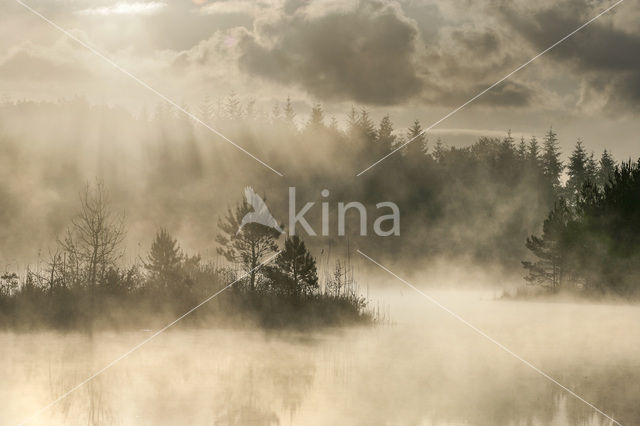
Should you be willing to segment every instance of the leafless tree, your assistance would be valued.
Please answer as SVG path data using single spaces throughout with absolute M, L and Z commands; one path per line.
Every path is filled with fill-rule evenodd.
M 77 284 L 83 284 L 89 286 L 93 293 L 96 286 L 110 266 L 114 265 L 123 254 L 120 247 L 125 235 L 124 222 L 124 214 L 116 215 L 111 208 L 106 190 L 102 182 L 98 181 L 92 188 L 88 183 L 80 195 L 80 210 L 67 231 L 64 239 L 60 241 L 61 248 L 66 255 L 66 274 Z

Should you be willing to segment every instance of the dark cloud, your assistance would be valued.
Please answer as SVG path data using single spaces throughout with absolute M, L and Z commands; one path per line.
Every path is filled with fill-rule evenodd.
M 595 92 L 602 96 L 608 96 L 607 105 L 640 105 L 640 33 L 637 26 L 627 29 L 614 26 L 611 22 L 610 16 L 605 15 L 568 39 L 548 53 L 555 61 L 570 65 L 576 78 L 583 79 L 587 86 L 586 90 Z M 589 3 L 573 1 L 560 6 L 555 6 L 527 14 L 513 8 L 506 8 L 502 10 L 504 21 L 528 41 L 535 49 L 542 50 L 553 44 L 597 14 L 600 9 L 590 7 Z M 608 14 L 622 13 L 623 3 L 619 8 Z
M 259 23 L 254 33 L 247 36 L 239 46 L 241 50 L 240 65 L 242 69 L 252 74 L 285 84 L 297 84 L 321 100 L 351 100 L 366 104 L 392 104 L 404 101 L 419 93 L 422 87 L 422 80 L 415 60 L 416 42 L 418 31 L 413 22 L 403 17 L 397 8 L 378 2 L 361 2 L 353 10 L 330 11 L 320 16 L 309 16 L 298 9 L 289 8 L 293 13 L 279 16 L 277 20 Z
M 477 55 L 489 55 L 498 50 L 500 46 L 500 41 L 498 35 L 492 31 L 465 31 L 457 30 L 452 33 L 452 38 L 471 53 Z
M 297 85 L 322 101 L 340 101 L 345 100 L 372 105 L 400 104 L 414 98 L 430 104 L 442 106 L 458 106 L 503 76 L 513 61 L 500 32 L 481 26 L 471 26 L 452 28 L 441 22 L 429 26 L 424 18 L 418 23 L 397 4 L 381 2 L 362 2 L 351 8 L 327 8 L 310 13 L 307 5 L 290 0 L 276 16 L 258 20 L 252 32 L 246 32 L 238 46 L 240 68 L 249 74 L 285 85 Z M 533 95 L 532 90 L 522 83 L 507 82 L 483 96 L 477 103 L 497 107 L 521 107 L 529 105 Z M 422 11 L 436 17 L 442 16 L 438 8 L 432 5 Z
M 524 84 L 512 81 L 505 81 L 491 89 L 478 99 L 478 102 L 488 105 L 507 107 L 517 107 L 529 105 L 534 95 L 532 89 Z M 486 89 L 487 85 L 477 85 L 473 90 L 474 95 Z
M 472 102 L 475 105 L 482 105 L 492 107 L 500 107 L 504 108 L 523 107 L 530 105 L 537 94 L 532 88 L 523 83 L 507 80 L 489 90 Z M 494 83 L 494 80 L 485 84 L 469 84 L 464 87 L 454 86 L 444 87 L 432 86 L 427 88 L 424 92 L 423 97 L 423 101 L 428 104 L 445 106 L 453 108 L 461 105 Z

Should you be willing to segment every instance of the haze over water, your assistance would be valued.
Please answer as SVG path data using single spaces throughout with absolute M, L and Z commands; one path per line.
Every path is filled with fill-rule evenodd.
M 0 424 L 18 424 L 44 408 L 28 425 L 358 425 L 640 425 L 640 126 L 640 0 L 555 1 L 304 0 L 71 0 L 0 1 Z M 225 293 L 91 380 L 84 380 L 199 303 L 224 289 Z M 443 303 L 447 312 L 391 275 L 398 274 Z M 50 403 L 80 383 L 81 387 L 49 407 Z
M 541 425 L 610 424 L 605 418 L 414 292 L 401 295 L 392 298 L 392 313 L 397 313 L 395 325 L 366 328 L 331 329 L 313 333 L 191 329 L 178 327 L 163 334 L 43 414 L 33 424 L 129 424 L 312 425 L 335 424 Z M 490 295 L 477 292 L 440 292 L 431 293 L 447 306 L 623 424 L 636 424 L 640 419 L 637 397 L 640 369 L 636 348 L 640 346 L 639 308 L 625 305 L 598 305 L 563 303 L 533 303 L 493 301 Z M 0 335 L 2 356 L 2 414 L 0 420 L 3 424 L 15 424 L 149 335 L 143 332 L 99 333 L 91 340 L 80 334 L 33 333 Z

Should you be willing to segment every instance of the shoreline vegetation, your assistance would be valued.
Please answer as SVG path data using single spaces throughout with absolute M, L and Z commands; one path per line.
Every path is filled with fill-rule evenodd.
M 252 223 L 237 231 L 250 208 L 245 199 L 220 217 L 216 241 L 219 247 L 217 260 L 184 253 L 169 231 L 160 228 L 146 258 L 124 263 L 125 218 L 115 208 L 126 206 L 133 216 L 156 224 L 172 223 L 172 218 L 198 211 L 191 219 L 210 228 L 209 210 L 201 211 L 202 204 L 226 198 L 204 183 L 223 178 L 236 156 L 209 150 L 208 138 L 172 110 L 162 107 L 151 117 L 136 118 L 124 110 L 90 106 L 81 101 L 56 103 L 3 103 L 0 142 L 7 150 L 0 164 L 5 179 L 0 188 L 6 208 L 2 250 L 31 249 L 33 236 L 43 234 L 46 224 L 56 231 L 58 244 L 33 268 L 6 270 L 0 275 L 0 327 L 34 328 L 44 326 L 64 328 L 123 327 L 144 317 L 173 320 L 244 273 L 249 276 L 195 313 L 193 321 L 210 315 L 212 323 L 245 322 L 270 327 L 306 327 L 389 321 L 386 309 L 374 308 L 361 294 L 348 261 L 323 262 L 322 280 L 312 253 L 333 240 L 284 238 L 271 228 Z M 313 105 L 308 121 L 299 128 L 291 99 L 270 114 L 257 114 L 232 94 L 215 108 L 209 100 L 202 105 L 201 116 L 255 152 L 298 153 L 302 142 L 315 150 L 291 163 L 292 176 L 301 175 L 299 191 L 317 193 L 315 182 L 325 182 L 335 198 L 347 193 L 369 207 L 383 199 L 393 199 L 402 211 L 402 237 L 383 238 L 372 235 L 358 241 L 375 255 L 385 255 L 415 265 L 433 257 L 459 259 L 509 272 L 524 266 L 526 284 L 544 294 L 571 293 L 589 298 L 616 297 L 637 301 L 640 296 L 640 161 L 617 162 L 606 149 L 598 159 L 578 140 L 566 164 L 562 161 L 557 134 L 550 128 L 543 138 L 481 137 L 469 147 L 449 147 L 440 140 L 429 142 L 418 120 L 405 132 L 396 131 L 388 114 L 376 125 L 366 109 L 352 109 L 342 130 L 333 116 L 329 123 L 320 104 Z M 89 128 L 97 122 L 104 128 L 138 129 L 92 141 L 101 147 L 95 168 L 115 171 L 103 174 L 118 202 L 111 205 L 105 185 L 101 180 L 81 191 L 79 211 L 74 217 L 69 199 L 77 192 L 76 182 L 83 182 L 85 157 L 68 155 L 77 150 L 77 135 L 63 132 L 67 128 Z M 46 127 L 37 117 L 69 116 L 85 125 L 63 127 L 60 135 L 43 130 L 39 136 L 16 133 L 11 124 L 23 115 Z M 414 137 L 414 141 L 387 161 L 394 172 L 365 174 L 353 189 L 353 159 L 370 163 Z M 43 195 L 44 190 L 53 202 L 48 215 L 26 201 Z M 242 178 L 269 186 L 273 177 L 262 169 Z M 25 174 L 39 186 L 29 189 L 10 180 Z M 124 144 L 139 139 L 137 158 L 123 150 Z M 273 263 L 253 271 L 268 256 L 282 250 Z M 276 209 L 286 203 L 278 193 L 268 204 Z M 208 231 L 195 244 L 211 244 L 213 239 Z M 355 216 L 347 218 L 347 229 L 359 229 Z M 330 172 L 316 158 L 332 158 Z M 517 297 L 539 297 L 521 289 Z M 134 180 L 143 192 L 131 188 Z
M 528 284 L 537 288 L 539 293 L 552 295 L 562 293 L 578 294 L 591 299 L 600 298 L 614 299 L 618 298 L 638 301 L 640 297 L 640 160 L 612 166 L 601 184 L 589 176 L 585 153 L 577 146 L 570 160 L 570 180 L 583 173 L 573 191 L 573 197 L 559 197 L 542 226 L 542 234 L 528 237 L 525 245 L 535 260 L 524 260 L 522 264 L 527 274 L 524 278 Z M 527 297 L 527 291 L 521 290 L 513 296 L 519 298 Z
M 387 321 L 387 312 L 368 306 L 371 302 L 362 296 L 350 264 L 339 259 L 330 273 L 325 272 L 324 284 L 321 289 L 315 259 L 298 236 L 285 237 L 283 248 L 278 245 L 280 233 L 272 228 L 258 223 L 239 224 L 252 207 L 244 200 L 219 221 L 218 253 L 229 262 L 223 265 L 203 262 L 200 255 L 186 255 L 177 242 L 165 229 L 158 230 L 147 257 L 129 266 L 119 266 L 118 261 L 125 255 L 121 245 L 125 236 L 124 217 L 113 213 L 104 184 L 98 182 L 93 186 L 87 186 L 81 196 L 81 209 L 45 265 L 38 265 L 37 271 L 28 269 L 22 278 L 15 273 L 4 273 L 0 278 L 0 328 L 27 330 L 45 328 L 93 331 L 106 329 L 159 328 L 181 316 L 217 292 L 221 293 L 180 321 L 198 326 L 255 326 L 271 329 L 304 329 L 345 325 L 372 324 Z

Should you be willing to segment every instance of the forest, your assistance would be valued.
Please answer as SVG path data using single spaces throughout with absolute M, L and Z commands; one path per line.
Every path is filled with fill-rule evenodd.
M 319 194 L 318 181 L 337 199 L 350 197 L 371 205 L 383 199 L 397 203 L 402 213 L 402 235 L 357 237 L 358 226 L 347 226 L 347 236 L 285 237 L 263 225 L 251 224 L 238 233 L 239 222 L 251 208 L 239 196 L 243 183 L 258 181 L 277 217 L 286 207 L 282 182 L 267 170 L 248 169 L 242 177 L 221 178 L 243 160 L 240 153 L 213 144 L 210 136 L 176 112 L 160 105 L 153 114 L 134 115 L 122 109 L 92 106 L 79 99 L 55 103 L 7 102 L 1 105 L 0 140 L 2 147 L 0 193 L 4 201 L 1 256 L 6 265 L 0 280 L 0 323 L 6 327 L 107 327 L 122 327 L 150 314 L 158 321 L 179 315 L 231 282 L 239 281 L 228 293 L 194 316 L 193 321 L 210 317 L 223 324 L 246 321 L 268 326 L 330 324 L 376 320 L 381 314 L 367 304 L 343 250 L 345 241 L 410 267 L 437 259 L 466 262 L 524 276 L 525 282 L 549 293 L 568 290 L 588 295 L 612 294 L 626 298 L 637 298 L 640 273 L 640 161 L 616 162 L 607 149 L 596 157 L 579 139 L 567 160 L 563 160 L 557 133 L 549 127 L 541 137 L 483 137 L 466 147 L 447 146 L 443 139 L 429 140 L 418 119 L 406 130 L 396 130 L 388 114 L 375 123 L 366 109 L 352 108 L 341 127 L 335 117 L 327 117 L 319 104 L 301 121 L 289 98 L 266 113 L 232 95 L 215 104 L 207 98 L 197 109 L 198 115 L 281 168 L 287 165 L 287 185 L 295 185 L 300 193 Z M 414 141 L 386 162 L 384 170 L 353 178 L 359 167 L 375 160 L 413 137 Z M 58 116 L 61 120 L 47 119 L 37 131 L 20 127 L 21 121 Z M 173 230 L 188 238 L 193 255 L 181 248 Z M 11 267 L 7 259 L 20 253 L 28 260 Z M 86 138 L 82 130 L 96 125 L 103 130 Z M 318 275 L 317 256 L 324 256 L 322 279 Z M 65 111 L 76 111 L 73 120 L 64 123 Z M 215 254 L 201 255 L 200 248 L 215 247 Z M 260 266 L 271 255 L 277 256 L 271 264 Z M 33 199 L 43 199 L 34 211 Z

